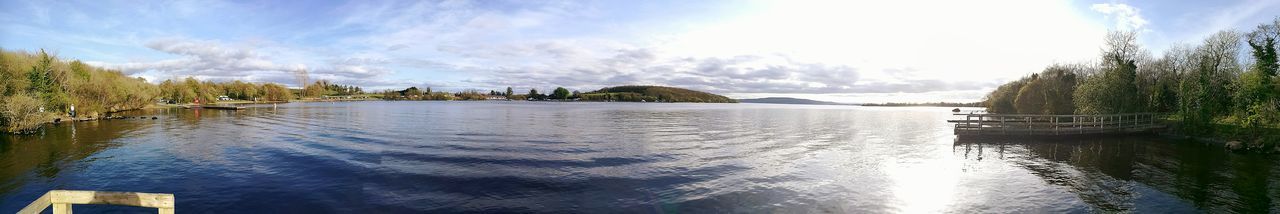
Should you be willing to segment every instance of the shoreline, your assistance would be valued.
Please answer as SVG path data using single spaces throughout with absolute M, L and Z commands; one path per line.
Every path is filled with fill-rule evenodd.
M 1171 126 L 1172 128 L 1162 132 L 1156 133 L 1162 137 L 1183 140 L 1189 140 L 1208 145 L 1212 145 L 1219 146 L 1228 151 L 1235 152 L 1265 154 L 1280 154 L 1280 142 L 1267 141 L 1269 139 L 1276 139 L 1280 136 L 1270 135 L 1263 135 L 1250 137 L 1240 136 L 1233 136 L 1229 133 L 1221 133 L 1217 132 L 1205 134 L 1188 134 L 1181 131 L 1177 130 L 1176 126 Z M 1244 129 L 1235 126 L 1223 124 L 1217 124 L 1215 125 L 1230 126 L 1234 129 Z

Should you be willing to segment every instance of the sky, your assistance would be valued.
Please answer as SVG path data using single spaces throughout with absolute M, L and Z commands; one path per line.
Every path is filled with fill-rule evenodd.
M 1096 62 L 1107 30 L 1136 30 L 1145 49 L 1157 53 L 1174 44 L 1194 44 L 1216 31 L 1225 29 L 1248 30 L 1279 15 L 1280 1 L 1036 1 L 1014 0 L 937 1 L 915 0 L 885 1 L 666 1 L 376 1 L 26 1 L 0 0 L 0 49 L 30 51 L 47 50 L 64 59 L 77 59 L 157 82 L 188 77 L 214 81 L 274 82 L 298 87 L 297 70 L 306 70 L 311 81 L 322 79 L 372 90 L 430 87 L 436 90 L 502 90 L 511 86 L 519 92 L 563 87 L 584 92 L 615 85 L 659 85 L 689 88 L 740 98 L 784 96 L 850 103 L 976 101 L 997 85 L 1036 72 L 1054 63 Z

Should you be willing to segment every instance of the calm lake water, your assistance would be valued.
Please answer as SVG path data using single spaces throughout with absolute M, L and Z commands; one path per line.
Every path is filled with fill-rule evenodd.
M 1214 146 L 1149 137 L 1052 141 L 999 141 L 957 142 L 945 120 L 951 118 L 949 108 L 906 107 L 898 108 L 756 104 L 555 103 L 533 102 L 345 102 L 254 105 L 243 111 L 164 109 L 129 112 L 159 119 L 128 119 L 56 125 L 35 136 L 0 136 L 0 212 L 14 212 L 50 189 L 71 189 L 175 193 L 178 212 L 189 213 L 408 213 L 437 212 L 736 213 L 807 212 L 862 213 L 902 212 L 1015 213 L 1068 212 L 1280 212 L 1280 160 L 1273 156 L 1233 154 Z M 78 204 L 75 211 L 155 211 Z

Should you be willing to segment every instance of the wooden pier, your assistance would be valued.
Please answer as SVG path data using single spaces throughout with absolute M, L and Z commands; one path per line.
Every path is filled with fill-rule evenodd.
M 78 204 L 96 204 L 130 206 L 156 208 L 159 214 L 174 214 L 174 194 L 150 193 L 121 192 L 84 191 L 68 190 L 52 190 L 43 195 L 19 211 L 18 214 L 38 214 L 43 212 L 47 207 L 53 206 L 52 214 L 68 214 L 72 213 L 71 205 Z
M 192 108 L 216 109 L 225 110 L 244 110 L 245 108 L 246 107 L 238 106 L 234 106 L 212 105 L 208 105 L 204 106 L 198 105 L 195 105 L 191 106 L 183 106 L 183 108 L 191 109 Z
M 1165 127 L 1160 121 L 1160 114 L 1152 113 L 1111 114 L 1103 115 L 1042 115 L 1020 114 L 953 114 L 959 116 L 964 116 L 964 120 L 948 120 L 948 122 L 955 123 L 954 134 L 958 136 L 979 136 L 1002 137 L 1031 136 L 1067 136 L 1090 135 L 1148 133 Z

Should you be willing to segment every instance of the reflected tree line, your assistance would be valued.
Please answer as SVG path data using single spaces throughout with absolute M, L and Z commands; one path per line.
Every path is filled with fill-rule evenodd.
M 30 181 L 29 176 L 35 176 L 40 178 L 49 179 L 55 178 L 70 163 L 81 161 L 99 152 L 119 146 L 111 141 L 119 138 L 127 133 L 142 127 L 144 123 L 122 121 L 108 124 L 102 123 L 70 123 L 57 125 L 41 130 L 42 134 L 34 135 L 0 135 L 0 164 L 0 189 L 0 195 L 6 195 Z
M 973 143 L 957 144 L 957 152 L 964 152 L 966 159 L 980 160 L 980 155 L 971 153 L 994 153 L 1019 167 L 1026 169 L 1049 184 L 1063 187 L 1076 194 L 1083 201 L 1104 212 L 1126 212 L 1139 211 L 1135 206 L 1141 203 L 1158 203 L 1144 200 L 1136 185 L 1143 185 L 1177 197 L 1202 210 L 1214 212 L 1263 213 L 1280 211 L 1280 186 L 1273 182 L 1280 178 L 1280 163 L 1263 155 L 1248 155 L 1234 154 L 1200 144 L 1188 142 L 1170 143 L 1163 142 L 1155 143 L 1135 138 L 1112 138 L 1088 140 L 1062 140 L 1016 144 L 991 144 Z

